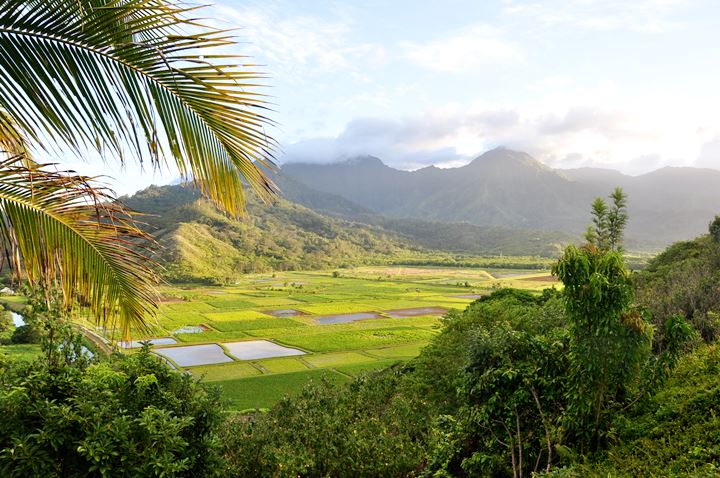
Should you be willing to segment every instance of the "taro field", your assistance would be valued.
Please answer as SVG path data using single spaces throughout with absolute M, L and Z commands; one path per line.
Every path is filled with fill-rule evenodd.
M 441 327 L 441 317 L 450 309 L 462 310 L 475 299 L 497 287 L 513 287 L 539 290 L 556 284 L 546 271 L 493 270 L 416 267 L 364 267 L 334 271 L 292 272 L 247 276 L 233 286 L 214 287 L 191 285 L 164 288 L 159 319 L 149 332 L 122 346 L 130 352 L 140 345 L 139 340 L 150 340 L 154 351 L 173 366 L 209 383 L 220 385 L 231 409 L 240 410 L 268 407 L 286 394 L 297 393 L 309 380 L 323 378 L 338 382 L 348 381 L 362 372 L 385 367 L 415 357 Z

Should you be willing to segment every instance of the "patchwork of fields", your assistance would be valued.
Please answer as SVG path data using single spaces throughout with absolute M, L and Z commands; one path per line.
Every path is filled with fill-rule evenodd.
M 449 309 L 463 309 L 477 297 L 501 286 L 535 289 L 549 287 L 548 272 L 534 271 L 396 267 L 367 267 L 340 271 L 292 272 L 248 276 L 235 285 L 225 287 L 189 286 L 166 288 L 159 318 L 148 333 L 135 340 L 154 339 L 153 350 L 175 366 L 209 382 L 220 385 L 233 410 L 268 407 L 287 393 L 298 392 L 308 380 L 323 378 L 337 382 L 347 381 L 364 371 L 380 368 L 415 357 L 439 329 L 442 315 Z
M 177 366 L 208 382 L 220 385 L 232 408 L 238 410 L 269 406 L 286 394 L 298 391 L 309 380 L 322 378 L 341 383 L 364 371 L 380 368 L 415 357 L 439 329 L 441 316 L 448 309 L 463 309 L 479 295 L 501 286 L 535 289 L 550 286 L 547 272 L 529 271 L 399 267 L 364 267 L 349 270 L 313 272 L 289 272 L 248 276 L 233 286 L 224 287 L 186 286 L 166 289 L 158 322 L 144 338 L 172 338 L 177 344 L 156 346 L 153 350 Z M 209 354 L 219 362 L 187 366 L 194 358 L 191 345 L 203 345 L 206 353 L 208 344 L 216 344 Z M 238 348 L 238 342 L 267 349 L 263 342 L 275 344 L 265 358 L 252 358 Z

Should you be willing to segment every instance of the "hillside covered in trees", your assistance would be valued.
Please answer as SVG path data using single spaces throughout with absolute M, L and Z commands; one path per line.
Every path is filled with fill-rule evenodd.
M 473 263 L 472 255 L 508 255 L 550 257 L 557 252 L 566 236 L 530 231 L 457 224 L 436 223 L 417 220 L 396 220 L 368 214 L 326 194 L 310 191 L 300 186 L 293 190 L 292 182 L 280 182 L 292 195 L 316 206 L 319 211 L 282 199 L 267 204 L 250 195 L 246 217 L 235 219 L 220 212 L 209 202 L 192 189 L 181 186 L 152 187 L 120 200 L 128 207 L 145 215 L 141 218 L 160 244 L 158 260 L 166 269 L 166 278 L 177 281 L 191 281 L 228 282 L 242 273 L 346 267 L 362 264 L 408 263 L 413 264 L 440 264 Z M 340 212 L 349 210 L 360 216 L 353 220 Z
M 629 176 L 613 170 L 586 168 L 564 170 L 550 168 L 526 153 L 504 148 L 496 148 L 482 154 L 464 166 L 444 169 L 431 166 L 413 171 L 399 170 L 385 164 L 381 158 L 370 156 L 359 156 L 327 164 L 293 162 L 291 157 L 282 167 L 281 174 L 311 189 L 338 196 L 374 213 L 392 218 L 453 223 L 467 223 L 485 228 L 525 229 L 573 237 L 588 221 L 585 205 L 614 187 L 621 186 L 633 199 L 628 208 L 634 221 L 628 225 L 626 244 L 629 249 L 658 251 L 673 242 L 703 233 L 707 222 L 720 208 L 720 194 L 716 186 L 720 180 L 720 172 L 710 169 L 684 167 L 664 168 L 638 176 Z
M 248 215 L 239 219 L 234 219 L 220 212 L 208 201 L 191 189 L 180 186 L 150 187 L 123 201 L 127 206 L 146 215 L 143 219 L 160 244 L 159 260 L 167 270 L 166 277 L 172 280 L 190 280 L 227 281 L 243 273 L 279 270 L 316 269 L 355 265 L 362 262 L 383 261 L 399 255 L 413 255 L 418 250 L 396 235 L 362 224 L 322 215 L 299 205 L 283 200 L 267 205 L 252 197 L 248 198 Z

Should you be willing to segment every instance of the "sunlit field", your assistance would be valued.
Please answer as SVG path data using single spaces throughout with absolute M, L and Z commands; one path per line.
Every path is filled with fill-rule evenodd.
M 537 290 L 556 284 L 547 271 L 413 267 L 392 266 L 320 271 L 249 275 L 235 285 L 223 287 L 188 285 L 164 288 L 159 318 L 149 332 L 134 338 L 138 340 L 154 339 L 163 344 L 154 346 L 153 350 L 174 365 L 209 383 L 220 385 L 232 409 L 239 410 L 268 407 L 284 395 L 298 392 L 308 380 L 323 378 L 341 383 L 365 371 L 381 368 L 416 357 L 441 326 L 441 317 L 450 309 L 461 310 L 478 297 L 498 287 L 512 287 Z

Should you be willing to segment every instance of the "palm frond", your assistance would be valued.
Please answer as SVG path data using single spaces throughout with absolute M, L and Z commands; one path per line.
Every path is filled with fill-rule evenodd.
M 272 167 L 273 140 L 267 137 L 264 127 L 271 122 L 263 113 L 266 109 L 264 96 L 255 91 L 264 77 L 241 57 L 216 53 L 217 49 L 233 45 L 234 41 L 227 32 L 208 27 L 189 17 L 194 10 L 166 0 L 0 0 L 0 105 L 15 121 L 26 137 L 38 143 L 44 138 L 59 140 L 81 154 L 88 145 L 123 159 L 128 153 L 157 167 L 169 160 L 174 161 L 184 178 L 191 180 L 218 205 L 234 215 L 241 214 L 244 206 L 243 182 L 247 181 L 264 199 L 272 196 L 276 189 L 256 163 Z
M 126 339 L 132 330 L 144 329 L 147 317 L 154 315 L 157 295 L 154 285 L 159 281 L 147 256 L 147 245 L 152 243 L 135 221 L 105 190 L 96 188 L 90 183 L 91 178 L 46 170 L 48 165 L 26 166 L 18 156 L 0 162 L 0 246 L 17 274 L 31 283 L 60 288 L 68 308 L 78 297 L 97 322 L 106 325 L 117 325 Z
M 0 108 L 0 154 L 4 157 L 18 157 L 24 159 L 28 165 L 30 160 L 30 148 L 26 139 L 13 119 L 4 111 Z

